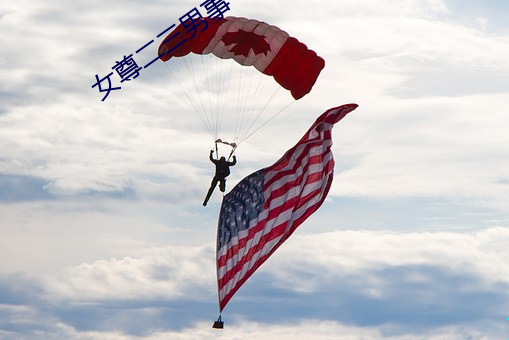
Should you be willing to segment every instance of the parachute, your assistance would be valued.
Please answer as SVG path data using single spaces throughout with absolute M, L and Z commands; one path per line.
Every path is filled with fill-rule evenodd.
M 167 35 L 158 48 L 158 55 L 205 126 L 216 144 L 229 145 L 234 149 L 290 105 L 310 92 L 325 64 L 324 60 L 304 44 L 277 27 L 261 21 L 239 17 L 227 17 L 219 19 L 203 18 L 199 20 L 183 22 Z M 278 162 L 272 166 L 261 170 L 244 179 L 223 199 L 218 227 L 217 259 L 220 312 L 239 288 L 268 257 L 287 239 L 300 224 L 320 206 L 328 191 L 332 178 L 332 159 L 330 133 L 332 125 L 357 106 L 351 105 L 330 110 L 310 128 L 309 136 L 303 139 Z M 281 181 L 289 178 L 294 186 L 290 191 Z M 308 168 L 302 161 L 311 157 L 316 164 Z M 213 327 L 222 329 L 223 323 L 220 316 Z M 232 136 L 225 136 L 223 129 L 230 132 Z M 294 164 L 295 159 L 301 163 Z
M 237 145 L 241 143 L 292 103 L 310 92 L 325 64 L 324 60 L 298 40 L 279 28 L 261 21 L 239 17 L 227 17 L 219 19 L 204 18 L 193 22 L 184 22 L 171 31 L 159 46 L 158 57 L 163 61 L 206 127 L 214 140 L 221 139 Z M 231 136 L 224 137 L 221 130 L 224 126 L 226 130 L 231 130 Z M 288 90 L 290 96 L 277 94 L 281 88 Z M 266 84 L 271 77 L 271 84 Z M 249 66 L 244 68 L 238 65 Z

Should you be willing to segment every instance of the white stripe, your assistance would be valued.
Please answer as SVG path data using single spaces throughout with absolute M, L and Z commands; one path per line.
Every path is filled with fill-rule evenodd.
M 244 238 L 248 236 L 249 230 L 251 228 L 251 224 L 250 222 L 250 226 L 248 229 L 242 230 L 238 232 L 237 236 L 232 237 L 229 242 L 221 247 L 222 248 L 217 251 L 217 257 L 218 259 L 226 254 L 229 248 L 231 248 L 233 245 L 238 244 L 239 240 Z
M 270 206 L 261 213 L 257 218 L 250 221 L 250 225 L 249 228 L 256 226 L 259 222 L 267 218 L 270 211 L 280 206 L 292 198 L 299 196 L 304 196 L 313 191 L 321 187 L 331 173 L 326 173 L 321 180 L 307 184 L 303 188 L 299 187 L 294 187 L 288 190 L 286 195 L 277 198 L 272 200 Z M 289 209 L 270 220 L 266 221 L 266 228 L 255 234 L 244 247 L 238 248 L 238 253 L 236 257 L 242 258 L 250 249 L 249 243 L 258 243 L 260 239 L 275 226 L 284 223 L 292 218 L 292 209 Z M 239 231 L 238 236 L 232 237 L 228 244 L 223 246 L 218 252 L 218 258 L 225 256 L 228 250 L 238 244 L 240 239 L 247 237 L 250 229 Z M 235 264 L 233 263 L 234 259 L 229 259 L 225 265 L 227 269 L 226 271 L 231 269 Z M 323 166 L 319 166 L 316 172 L 307 172 L 305 176 L 309 176 L 317 172 L 322 174 L 323 170 Z M 268 229 L 267 226 L 271 226 Z
M 299 167 L 294 172 L 282 177 L 274 182 L 267 188 L 266 192 L 271 192 L 279 189 L 284 186 L 287 182 L 293 181 L 300 177 L 304 175 L 304 165 Z M 310 165 L 306 172 L 309 175 L 322 172 L 325 166 L 329 161 L 333 159 L 332 152 L 328 152 L 323 154 L 323 161 L 316 164 Z M 303 163 L 307 163 L 306 160 L 310 157 L 306 157 Z
M 218 269 L 218 276 L 220 279 L 248 254 L 252 247 L 257 245 L 262 237 L 270 233 L 275 226 L 290 222 L 287 227 L 291 227 L 294 220 L 302 216 L 306 211 L 308 207 L 313 205 L 321 200 L 323 195 L 323 192 L 312 198 L 303 206 L 296 211 L 290 209 L 278 215 L 271 220 L 267 221 L 264 229 L 254 235 L 249 239 L 244 247 L 238 249 L 238 253 L 235 257 L 228 259 L 224 265 Z M 321 144 L 308 150 L 305 156 L 300 162 L 295 172 L 276 181 L 267 188 L 264 193 L 266 195 L 273 190 L 278 189 L 290 180 L 305 175 L 309 176 L 315 173 L 322 173 L 324 169 L 324 164 L 333 159 L 332 154 L 327 146 L 331 141 L 322 139 Z M 266 209 L 256 218 L 250 222 L 250 228 L 256 225 L 267 217 L 270 210 L 278 207 L 288 200 L 298 195 L 303 196 L 323 186 L 325 180 L 327 181 L 332 172 L 328 172 L 318 181 L 305 185 L 304 188 L 296 187 L 290 188 L 284 196 L 272 200 L 270 206 Z M 307 143 L 302 143 L 295 149 L 290 161 L 285 168 L 277 171 L 272 171 L 265 176 L 267 182 L 267 177 L 271 178 L 281 171 L 292 168 L 296 165 L 296 159 L 302 155 L 306 147 L 311 143 L 315 143 L 318 141 L 311 141 Z M 245 237 L 249 234 L 249 229 L 239 232 L 238 236 L 232 238 L 228 245 L 223 246 L 218 252 L 218 258 L 225 255 L 232 246 L 238 245 L 239 239 Z M 323 163 L 311 165 L 304 175 L 304 165 L 309 158 L 317 155 L 323 155 L 324 159 Z M 232 282 L 237 282 L 238 278 L 244 276 L 247 271 L 252 267 L 244 265 L 242 270 L 235 275 Z M 273 247 L 267 248 L 269 245 L 277 244 L 277 242 L 285 233 L 264 245 L 263 249 L 270 251 Z M 250 262 L 253 264 L 266 253 L 258 252 L 251 257 Z M 327 129 L 322 130 L 322 135 Z
M 280 234 L 280 236 L 269 242 L 265 244 L 263 248 L 259 252 L 255 253 L 250 261 L 244 264 L 241 271 L 237 272 L 223 287 L 224 288 L 219 291 L 219 295 L 221 299 L 228 294 L 228 293 L 235 285 L 238 281 L 242 279 L 249 270 L 253 268 L 253 267 L 257 262 L 259 258 L 269 253 L 273 248 L 280 240 L 284 236 Z
M 321 200 L 323 196 L 323 191 L 322 193 L 314 197 L 307 202 L 307 204 L 300 208 L 292 214 L 291 219 L 293 223 L 289 224 L 284 232 L 276 238 L 266 243 L 263 248 L 252 256 L 251 260 L 243 265 L 242 270 L 236 273 L 223 287 L 224 288 L 219 291 L 219 295 L 221 299 L 229 293 L 235 286 L 235 284 L 245 276 L 247 272 L 255 266 L 260 258 L 269 253 L 278 242 L 285 236 L 288 231 L 292 226 L 294 221 L 304 215 L 310 206 L 312 206 L 317 203 Z M 225 268 L 223 267 L 219 270 L 221 271 Z M 223 277 L 224 273 L 220 276 Z
M 289 176 L 294 176 L 296 172 L 300 170 L 302 175 L 302 170 L 309 161 L 310 157 L 322 156 L 326 156 L 327 149 L 318 148 L 314 148 L 308 152 L 301 160 L 301 164 L 298 164 L 294 161 L 290 162 L 290 164 L 279 170 L 274 170 L 268 171 L 265 175 L 265 183 L 272 181 L 276 175 L 278 175 L 282 172 L 286 171 L 290 171 L 288 174 L 270 184 L 270 185 L 266 190 L 273 190 L 281 186 L 281 184 L 277 184 L 276 188 L 274 185 L 281 182 L 285 183 L 288 179 Z
M 297 163 L 298 158 L 301 157 L 304 152 L 306 147 L 310 144 L 320 143 L 321 144 L 316 146 L 307 151 L 307 156 L 303 159 L 305 160 L 312 156 L 318 155 L 324 152 L 328 147 L 332 146 L 332 141 L 329 139 L 325 140 L 317 140 L 305 142 L 299 145 L 295 150 L 289 160 L 288 164 L 284 168 L 276 170 L 269 171 L 265 176 L 265 181 L 267 182 L 271 180 L 276 174 L 282 171 L 288 170 L 293 168 Z
M 245 247 L 239 248 L 237 256 L 228 259 L 224 265 L 218 269 L 218 278 L 222 279 L 221 278 L 239 262 L 242 258 L 246 256 L 252 247 L 257 245 L 264 234 L 266 230 L 264 228 L 258 232 L 250 239 L 247 242 Z M 229 248 L 229 246 L 225 246 L 227 247 L 222 248 Z
M 219 268 L 218 274 L 219 278 L 223 277 L 225 273 L 232 269 L 242 258 L 248 254 L 252 246 L 256 246 L 259 242 L 261 238 L 271 232 L 274 227 L 289 221 L 292 221 L 302 216 L 302 215 L 310 205 L 313 205 L 321 199 L 323 195 L 323 190 L 322 192 L 313 197 L 302 207 L 294 211 L 290 209 L 278 215 L 273 219 L 266 222 L 266 227 L 257 233 L 247 242 L 245 247 L 239 248 L 236 256 L 227 260 L 227 262 L 223 266 Z M 303 192 L 308 193 L 313 191 L 323 186 L 332 174 L 332 171 L 325 174 L 322 180 L 309 184 L 304 187 Z M 227 250 L 233 246 L 238 244 L 238 238 L 232 238 L 232 240 L 229 244 L 224 246 L 220 251 L 221 254 L 226 254 Z M 262 219 L 256 218 L 256 223 Z M 305 194 L 300 194 L 300 196 L 305 196 Z M 249 232 L 245 232 L 246 236 Z

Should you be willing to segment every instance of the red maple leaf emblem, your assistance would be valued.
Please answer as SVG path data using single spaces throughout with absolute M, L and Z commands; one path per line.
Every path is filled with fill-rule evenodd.
M 253 32 L 248 32 L 240 30 L 236 32 L 229 32 L 224 35 L 222 39 L 226 46 L 235 45 L 228 50 L 238 55 L 242 55 L 247 57 L 251 49 L 256 55 L 262 53 L 266 56 L 268 51 L 270 51 L 270 44 L 265 40 L 264 36 L 259 35 Z

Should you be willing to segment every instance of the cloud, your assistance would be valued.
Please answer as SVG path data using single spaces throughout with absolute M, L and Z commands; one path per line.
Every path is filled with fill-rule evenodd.
M 368 339 L 414 340 L 421 339 L 439 340 L 446 339 L 488 339 L 493 335 L 503 334 L 500 328 L 491 330 L 486 327 L 487 331 L 482 333 L 472 327 L 449 327 L 437 329 L 425 333 L 415 334 L 393 335 L 387 334 L 386 329 L 372 328 L 360 328 L 331 321 L 307 320 L 298 323 L 277 325 L 251 322 L 245 321 L 233 327 L 226 325 L 225 329 L 219 331 L 210 329 L 210 323 L 202 322 L 180 331 L 155 332 L 147 336 L 138 336 L 134 337 L 117 332 L 80 332 L 68 326 L 58 325 L 67 337 L 72 339 L 83 337 L 90 339 L 172 339 L 180 340 L 195 339 L 218 339 L 229 338 L 242 339 L 246 338 L 253 339 L 265 339 L 269 337 L 276 340 L 301 339 L 331 339 L 339 336 L 345 340 Z
M 323 332 L 324 337 L 342 328 L 347 336 L 354 337 L 364 333 L 367 338 L 423 338 L 444 337 L 455 333 L 476 338 L 476 334 L 499 334 L 505 321 L 509 267 L 503 267 L 508 250 L 504 246 L 509 236 L 507 228 L 494 228 L 472 233 L 437 232 L 433 233 L 398 233 L 383 231 L 340 231 L 313 234 L 295 235 L 241 288 L 224 312 L 230 332 L 254 333 L 261 338 L 267 328 L 283 339 L 288 338 L 287 325 L 300 328 L 304 335 L 312 324 Z M 9 306 L 7 316 L 22 313 L 38 314 L 40 310 L 47 310 L 46 318 L 58 320 L 65 331 L 78 337 L 82 334 L 112 336 L 115 329 L 120 336 L 150 336 L 156 338 L 171 335 L 184 338 L 198 334 L 213 334 L 201 322 L 215 314 L 215 283 L 212 244 L 198 247 L 147 248 L 142 257 L 104 260 L 67 268 L 51 276 L 38 276 L 37 280 L 11 276 L 2 281 L 8 284 L 1 302 Z M 17 331 L 26 332 L 29 328 L 22 328 Z
M 503 312 L 507 307 L 507 288 L 509 284 L 509 268 L 505 268 L 503 263 L 508 254 L 502 245 L 507 242 L 508 228 L 494 228 L 474 233 L 455 233 L 447 232 L 425 233 L 403 233 L 360 231 L 342 231 L 294 236 L 262 267 L 263 279 L 259 277 L 241 289 L 229 307 L 233 312 L 251 310 L 250 319 L 287 321 L 293 317 L 334 320 L 359 326 L 392 325 L 393 335 L 416 332 L 464 324 L 480 324 L 505 320 Z M 274 289 L 260 291 L 260 281 Z M 291 318 L 284 311 L 289 305 L 293 311 Z M 270 311 L 263 308 L 267 305 L 271 305 Z
M 48 183 L 41 179 L 28 176 L 10 175 L 0 175 L 0 201 L 8 203 L 13 202 L 29 200 L 46 199 L 50 199 L 51 195 L 43 188 Z
M 304 19 L 299 12 L 285 18 L 275 18 L 279 25 L 306 42 L 327 59 L 327 66 L 311 94 L 267 127 L 239 155 L 239 167 L 257 168 L 268 164 L 258 162 L 259 154 L 272 154 L 272 158 L 262 156 L 270 163 L 280 156 L 319 113 L 331 106 L 353 101 L 359 102 L 360 108 L 335 131 L 335 141 L 353 146 L 352 150 L 337 149 L 336 155 L 342 153 L 351 167 L 335 179 L 344 183 L 340 191 L 336 185 L 331 194 L 366 197 L 397 196 L 481 198 L 486 203 L 502 208 L 507 203 L 500 182 L 507 151 L 500 147 L 508 141 L 500 122 L 506 118 L 496 107 L 504 107 L 506 87 L 502 80 L 506 72 L 505 63 L 509 48 L 502 36 L 482 32 L 446 18 L 451 14 L 446 2 L 437 1 L 407 1 L 403 4 L 388 1 L 368 5 L 363 2 L 343 1 L 322 6 L 335 15 L 325 30 L 311 18 Z M 38 177 L 49 182 L 45 189 L 56 195 L 73 195 L 90 192 L 111 192 L 115 195 L 166 200 L 176 204 L 172 197 L 186 197 L 189 203 L 208 180 L 206 155 L 201 157 L 204 145 L 210 145 L 198 118 L 185 108 L 162 65 L 154 65 L 135 81 L 125 85 L 114 100 L 102 102 L 90 86 L 94 75 L 108 69 L 115 59 L 145 43 L 172 20 L 160 10 L 148 18 L 139 14 L 133 2 L 123 6 L 127 14 L 119 15 L 114 4 L 98 7 L 93 4 L 77 3 L 72 7 L 40 6 L 28 0 L 29 10 L 19 11 L 15 5 L 3 19 L 12 34 L 6 46 L 7 55 L 19 55 L 3 73 L 14 80 L 4 92 L 27 96 L 21 103 L 9 94 L 11 115 L 2 120 L 1 143 L 11 147 L 1 151 L 5 158 L 0 164 L 3 173 Z M 39 67 L 35 67 L 20 50 L 17 41 L 25 41 L 35 52 Z M 232 5 L 232 13 L 260 13 L 260 4 L 248 2 L 240 9 Z M 28 35 L 16 25 L 22 20 L 47 28 Z M 183 2 L 165 8 L 172 13 L 177 13 L 193 3 Z M 147 12 L 160 7 L 160 2 L 144 6 Z M 486 160 L 485 149 L 496 150 L 496 155 Z M 181 181 L 189 185 L 190 190 L 182 190 Z M 483 121 L 475 119 L 483 111 Z M 297 126 L 288 129 L 289 120 Z
M 313 272 L 317 273 L 323 271 L 333 276 L 370 270 L 375 270 L 388 267 L 423 266 L 431 265 L 440 267 L 451 272 L 464 272 L 480 278 L 486 285 L 509 284 L 509 266 L 505 266 L 503 260 L 508 254 L 503 244 L 509 237 L 509 228 L 498 227 L 467 233 L 439 232 L 425 232 L 399 233 L 383 231 L 338 231 L 326 233 L 299 235 L 295 236 L 285 247 L 280 250 L 276 258 L 286 261 L 290 255 L 297 275 L 293 276 L 284 270 L 272 274 L 291 275 L 286 280 L 293 282 L 293 287 L 299 287 L 299 283 L 304 286 L 309 286 L 309 282 L 298 279 L 301 268 L 314 268 Z M 290 268 L 290 266 L 281 264 L 281 267 Z M 312 282 L 319 285 L 320 281 Z
M 459 339 L 504 338 L 509 274 L 507 266 L 507 158 L 507 65 L 508 55 L 506 6 L 449 0 L 373 1 L 361 0 L 317 1 L 311 13 L 306 2 L 264 2 L 250 0 L 231 4 L 231 15 L 259 18 L 283 28 L 326 59 L 326 66 L 311 93 L 291 106 L 238 149 L 239 162 L 228 181 L 229 186 L 255 170 L 271 164 L 299 139 L 316 117 L 330 107 L 353 101 L 361 106 L 334 129 L 335 179 L 328 201 L 238 292 L 225 311 L 227 327 L 221 334 L 209 328 L 217 313 L 213 246 L 220 194 L 214 196 L 208 209 L 198 208 L 214 171 L 207 158 L 211 140 L 163 65 L 155 63 L 102 102 L 103 94 L 92 88 L 95 74 L 106 75 L 118 59 L 132 52 L 140 65 L 155 57 L 153 46 L 138 54 L 133 53 L 198 3 L 188 1 L 117 2 L 82 1 L 45 3 L 27 0 L 0 5 L 0 25 L 3 35 L 0 63 L 0 101 L 0 338 L 82 339 L 251 338 L 297 339 L 342 337 L 356 339 Z
M 103 260 L 90 264 L 84 263 L 76 267 L 66 269 L 61 275 L 49 277 L 47 283 L 47 288 L 53 299 L 58 299 L 82 301 L 91 301 L 143 299 L 147 298 L 155 300 L 162 299 L 166 300 L 179 299 L 185 296 L 187 300 L 203 301 L 203 292 L 208 300 L 211 294 L 214 280 L 213 248 L 209 245 L 197 248 L 185 247 L 175 247 L 159 249 L 151 249 L 149 253 L 139 259 L 127 257 L 120 259 Z
M 0 259 L 1 272 L 11 273 L 15 272 L 40 274 L 45 273 L 52 273 L 66 267 L 73 267 L 83 263 L 93 263 L 97 261 L 128 257 L 136 258 L 145 254 L 146 250 L 152 247 L 185 246 L 200 246 L 216 238 L 214 224 L 217 219 L 216 211 L 197 211 L 196 209 L 163 203 L 112 199 L 111 197 L 83 196 L 76 199 L 20 202 L 0 205 L 1 223 L 0 248 L 2 252 Z
M 500 209 L 508 202 L 505 187 L 498 182 L 505 177 L 503 171 L 507 150 L 499 143 L 505 138 L 501 128 L 496 122 L 506 119 L 498 109 L 491 110 L 483 100 L 468 103 L 461 100 L 440 99 L 426 103 L 419 101 L 414 103 L 411 110 L 398 108 L 384 110 L 386 117 L 360 117 L 356 118 L 352 114 L 350 126 L 346 125 L 337 126 L 334 132 L 339 139 L 336 156 L 339 167 L 351 166 L 343 171 L 340 167 L 332 194 L 376 196 L 402 196 L 427 197 L 438 196 L 461 199 L 471 199 L 479 205 L 489 204 Z M 374 135 L 383 129 L 387 134 L 377 136 L 378 141 L 356 137 L 359 122 L 367 135 Z M 395 119 L 409 129 L 402 130 L 400 125 L 394 125 L 390 116 L 399 117 Z M 501 103 L 503 96 L 493 96 L 489 99 L 493 103 Z M 349 145 L 340 145 L 342 140 L 349 140 Z

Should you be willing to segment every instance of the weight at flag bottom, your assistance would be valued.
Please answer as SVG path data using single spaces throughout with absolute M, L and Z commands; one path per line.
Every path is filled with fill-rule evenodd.
M 224 197 L 221 207 L 218 225 L 216 254 L 219 302 L 220 313 L 236 292 L 249 278 L 305 220 L 319 208 L 327 196 L 333 177 L 334 160 L 332 150 L 332 127 L 349 113 L 357 108 L 357 104 L 348 104 L 326 110 L 313 124 L 296 145 L 289 150 L 274 164 L 253 173 L 242 180 Z

